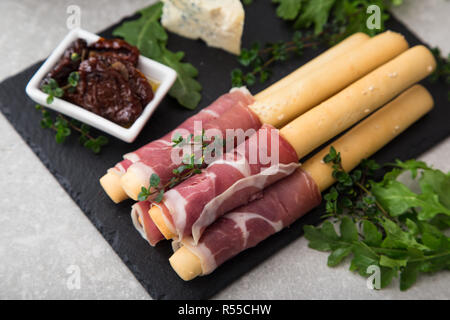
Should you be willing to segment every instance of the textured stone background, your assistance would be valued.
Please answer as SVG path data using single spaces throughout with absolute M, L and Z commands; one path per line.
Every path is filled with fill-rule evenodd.
M 0 114 L 0 166 L 2 173 L 0 180 L 0 299 L 149 299 L 150 297 L 101 236 L 5 119 Z M 346 265 L 332 269 L 326 266 L 326 254 L 308 249 L 306 239 L 300 238 L 220 293 L 216 298 L 269 299 L 413 299 L 450 298 L 450 276 L 449 272 L 430 277 L 424 277 L 410 290 L 405 293 L 400 292 L 396 282 L 389 288 L 380 292 L 368 290 L 364 279 L 349 272 Z M 45 1 L 23 0 L 1 0 L 0 5 L 0 45 L 1 49 L 0 80 L 16 73 L 40 59 L 44 59 L 66 34 L 66 7 L 71 4 L 80 5 L 82 12 L 82 27 L 93 32 L 99 31 L 152 2 L 151 0 L 135 0 L 131 1 L 109 0 L 88 1 L 84 0 L 51 0 Z M 444 53 L 450 53 L 449 29 L 450 0 L 405 0 L 406 4 L 395 10 L 395 15 L 429 45 L 440 46 Z M 426 161 L 445 171 L 450 171 L 450 138 L 420 157 Z M 76 266 L 81 271 L 81 289 L 71 291 L 67 286 L 71 266 Z

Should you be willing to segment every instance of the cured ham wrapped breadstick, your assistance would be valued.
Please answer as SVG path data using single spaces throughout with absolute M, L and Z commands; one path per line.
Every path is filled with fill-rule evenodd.
M 223 263 L 246 249 L 254 246 L 271 235 L 288 226 L 301 217 L 321 202 L 321 192 L 333 184 L 332 169 L 329 164 L 325 164 L 322 160 L 329 150 L 329 145 L 306 162 L 290 176 L 274 184 L 265 190 L 260 198 L 223 216 L 207 229 L 196 246 L 192 238 L 182 239 L 181 248 L 176 251 L 169 260 L 172 267 L 183 280 L 190 280 L 198 276 L 208 274 L 212 272 Z M 335 149 L 341 153 L 342 163 L 345 170 L 349 171 L 356 167 L 362 159 L 369 157 L 406 129 L 433 108 L 433 99 L 424 87 L 416 85 L 405 92 L 383 108 L 367 118 L 344 135 L 331 144 Z
M 235 159 L 232 151 L 231 156 L 225 155 L 223 160 L 212 162 L 202 173 L 187 180 L 166 192 L 162 202 L 151 207 L 150 214 L 157 227 L 166 238 L 183 238 L 191 235 L 196 244 L 205 229 L 226 212 L 246 203 L 266 187 L 292 172 L 297 161 L 327 141 L 331 139 L 386 103 L 410 86 L 429 75 L 435 69 L 435 60 L 430 51 L 421 45 L 412 48 L 365 76 L 323 103 L 294 120 L 280 130 L 279 144 L 276 150 L 280 156 L 280 161 L 273 166 L 277 168 L 273 177 L 261 179 L 268 168 L 260 163 L 259 157 L 256 164 L 251 164 L 248 160 L 251 155 L 245 148 L 245 156 Z M 269 125 L 265 125 L 256 135 L 258 138 Z M 296 156 L 291 154 L 295 150 Z
M 175 129 L 159 139 L 151 142 L 135 151 L 124 155 L 124 159 L 108 170 L 107 174 L 100 179 L 100 183 L 110 198 L 116 203 L 120 202 L 128 198 L 120 183 L 120 179 L 127 171 L 130 166 L 135 163 L 134 170 L 149 171 L 145 168 L 151 168 L 163 177 L 168 176 L 167 172 L 172 172 L 173 166 L 170 160 L 170 156 L 172 136 L 179 130 L 185 130 L 193 133 L 195 121 L 200 121 L 205 125 L 209 122 L 215 120 L 235 106 L 241 111 L 246 111 L 245 107 L 253 102 L 253 98 L 249 92 L 244 87 L 239 89 L 233 89 L 228 93 L 223 95 L 216 100 L 209 106 L 186 120 Z M 146 178 L 144 173 L 142 179 Z
M 256 96 L 256 101 L 249 106 L 251 113 L 246 115 L 253 118 L 255 113 L 262 123 L 280 126 L 284 123 L 303 113 L 362 76 L 406 50 L 408 46 L 402 35 L 391 32 L 386 32 L 369 40 L 363 34 L 355 34 L 302 67 Z M 118 170 L 111 170 L 102 179 L 102 185 L 110 196 L 114 197 L 117 203 L 128 196 L 136 200 L 141 188 L 148 185 L 148 179 L 157 166 L 163 171 L 162 176 L 172 177 L 172 167 L 161 165 L 158 161 L 160 157 L 152 155 L 161 153 L 157 150 L 165 145 L 150 148 L 151 152 L 134 153 L 127 155 L 127 164 L 119 166 Z M 216 122 L 220 129 L 225 127 L 222 122 L 226 123 L 226 115 L 222 115 Z M 229 129 L 237 128 L 238 122 L 227 122 L 235 125 Z M 249 128 L 241 127 L 244 131 Z

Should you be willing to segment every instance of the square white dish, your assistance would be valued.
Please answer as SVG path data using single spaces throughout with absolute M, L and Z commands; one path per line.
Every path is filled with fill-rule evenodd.
M 134 141 L 171 87 L 176 80 L 177 74 L 173 69 L 153 60 L 140 55 L 137 68 L 149 79 L 159 84 L 153 98 L 145 107 L 142 113 L 130 127 L 126 128 L 119 125 L 79 106 L 59 98 L 55 98 L 51 104 L 47 104 L 46 100 L 48 95 L 42 91 L 39 87 L 42 80 L 55 65 L 72 42 L 79 38 L 87 41 L 88 45 L 98 40 L 99 36 L 81 29 L 73 29 L 62 41 L 33 76 L 27 85 L 26 90 L 27 95 L 37 103 L 78 120 L 92 127 L 96 128 L 124 141 L 130 143 Z

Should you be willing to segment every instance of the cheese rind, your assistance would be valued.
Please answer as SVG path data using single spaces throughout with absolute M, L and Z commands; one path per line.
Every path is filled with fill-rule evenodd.
M 240 0 L 161 0 L 164 4 L 161 21 L 164 27 L 170 31 L 185 37 L 193 39 L 203 39 L 209 46 L 221 48 L 234 54 L 240 54 L 241 40 L 243 30 L 245 13 L 242 4 Z

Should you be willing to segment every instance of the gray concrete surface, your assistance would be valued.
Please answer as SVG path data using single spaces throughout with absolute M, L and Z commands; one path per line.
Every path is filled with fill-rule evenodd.
M 0 115 L 0 167 L 2 171 L 0 182 L 0 299 L 149 299 L 150 297 L 80 210 L 26 145 L 2 115 Z M 397 281 L 384 291 L 374 291 L 367 289 L 365 279 L 348 271 L 348 264 L 332 269 L 326 266 L 326 254 L 309 249 L 304 238 L 299 239 L 222 291 L 216 298 L 229 299 L 430 299 L 450 299 L 450 276 L 448 272 L 429 277 L 422 277 L 416 286 L 406 292 L 399 292 Z M 18 0 L 1 0 L 0 5 L 0 41 L 1 49 L 0 80 L 14 74 L 49 54 L 66 33 L 66 7 L 71 4 L 80 5 L 82 12 L 82 27 L 93 32 L 98 31 L 151 2 L 147 0 L 119 1 L 55 0 L 50 1 Z M 394 11 L 396 15 L 429 44 L 441 47 L 446 53 L 450 52 L 449 29 L 450 2 L 443 0 L 405 0 L 406 4 Z M 422 159 L 445 171 L 450 171 L 450 138 L 422 155 Z M 80 275 L 79 289 L 73 280 L 74 273 Z

